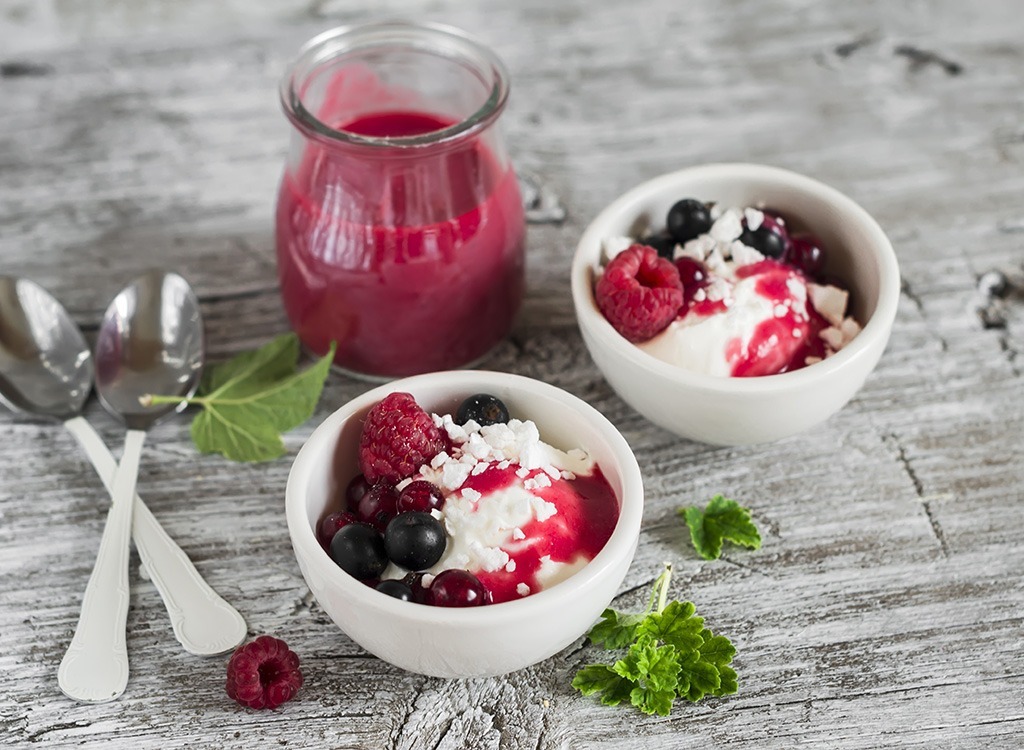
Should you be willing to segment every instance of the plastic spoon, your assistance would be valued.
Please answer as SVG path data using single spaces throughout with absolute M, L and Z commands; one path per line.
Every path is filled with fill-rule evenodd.
M 129 596 L 127 563 L 129 538 L 132 527 L 136 477 L 145 428 L 174 409 L 174 405 L 149 409 L 127 402 L 136 387 L 161 389 L 157 392 L 186 396 L 195 391 L 202 362 L 202 326 L 195 297 L 181 276 L 154 273 L 140 278 L 117 296 L 106 312 L 97 341 L 97 385 L 103 404 L 121 414 L 129 427 L 120 466 L 113 472 L 112 503 L 94 568 L 84 595 L 80 618 L 73 639 L 58 669 L 58 682 L 63 692 L 77 700 L 96 702 L 112 700 L 122 693 L 129 677 L 125 630 Z M 150 567 L 143 554 L 143 560 L 155 581 L 162 559 Z M 144 523 L 147 511 L 139 514 Z M 170 608 L 173 623 L 176 613 Z

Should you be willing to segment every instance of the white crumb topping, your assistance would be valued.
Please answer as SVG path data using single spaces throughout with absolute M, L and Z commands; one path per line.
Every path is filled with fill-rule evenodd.
M 834 286 L 809 283 L 807 285 L 809 297 L 814 308 L 830 323 L 834 326 L 841 325 L 847 307 L 849 295 L 847 291 Z
M 757 250 L 737 240 L 730 245 L 730 255 L 736 267 L 748 265 L 765 260 L 765 256 Z
M 517 593 L 521 596 L 525 596 L 530 595 L 531 591 L 530 587 L 526 584 L 521 582 L 522 583 L 517 584 L 516 589 Z
M 432 421 L 448 435 L 453 447 L 419 468 L 416 476 L 440 487 L 446 496 L 444 505 L 430 514 L 441 521 L 449 536 L 444 556 L 427 572 L 433 575 L 449 568 L 489 572 L 513 572 L 517 569 L 509 550 L 533 543 L 522 529 L 547 521 L 558 513 L 558 505 L 534 494 L 552 486 L 555 481 L 568 480 L 593 473 L 595 462 L 584 450 L 577 448 L 564 452 L 542 441 L 535 422 L 512 419 L 506 424 L 482 426 L 472 420 L 464 425 L 454 424 L 451 415 L 432 415 Z M 484 492 L 465 485 L 471 477 L 482 475 L 492 468 L 502 470 L 515 469 L 516 478 L 510 485 Z M 384 575 L 398 578 L 406 572 L 392 565 Z M 565 566 L 558 563 L 559 572 Z
M 550 502 L 535 496 L 531 500 L 535 516 L 539 522 L 544 522 L 553 516 L 557 514 L 557 506 Z
M 676 245 L 673 255 L 673 260 L 683 257 L 689 257 L 695 260 L 703 262 L 709 253 L 717 247 L 717 243 L 715 239 L 708 234 L 703 234 L 695 238 L 686 242 L 683 246 Z
M 602 248 L 605 260 L 607 262 L 614 258 L 620 253 L 636 243 L 632 238 L 619 236 L 606 237 L 602 242 Z
M 730 208 L 723 213 L 713 224 L 708 233 L 717 243 L 730 243 L 740 237 L 743 231 L 742 222 L 742 214 L 736 209 Z
M 747 227 L 752 232 L 757 230 L 762 224 L 764 220 L 764 215 L 763 211 L 748 206 L 743 212 Z

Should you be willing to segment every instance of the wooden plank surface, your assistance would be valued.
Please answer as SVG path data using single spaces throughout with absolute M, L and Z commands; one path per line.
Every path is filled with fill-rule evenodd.
M 108 498 L 70 437 L 57 427 L 0 413 L 0 743 L 17 747 L 686 748 L 1021 747 L 1024 743 L 1024 287 L 994 302 L 978 294 L 977 277 L 994 268 L 1019 281 L 1024 274 L 1024 31 L 1012 0 L 885 2 L 594 0 L 465 3 L 454 0 L 230 2 L 4 0 L 0 5 L 0 272 L 29 276 L 55 292 L 89 334 L 112 295 L 135 274 L 154 265 L 185 272 L 201 296 L 212 357 L 223 358 L 287 329 L 278 298 L 271 231 L 273 199 L 289 132 L 276 103 L 276 79 L 301 41 L 330 26 L 392 15 L 453 23 L 490 42 L 509 64 L 515 92 L 504 123 L 514 162 L 556 195 L 568 213 L 564 223 L 531 226 L 527 302 L 513 334 L 486 365 L 541 378 L 588 399 L 620 428 L 639 458 L 648 493 L 640 547 L 616 605 L 639 606 L 663 559 L 677 565 L 672 595 L 688 599 L 739 648 L 740 693 L 650 718 L 583 699 L 568 686 L 574 670 L 599 654 L 581 642 L 531 669 L 489 680 L 445 681 L 408 674 L 365 654 L 334 627 L 311 598 L 293 559 L 282 514 L 289 460 L 246 467 L 194 453 L 184 418 L 156 427 L 143 457 L 139 491 L 211 584 L 242 611 L 253 633 L 277 633 L 301 655 L 308 681 L 297 699 L 276 712 L 247 712 L 223 695 L 224 658 L 192 658 L 177 646 L 156 591 L 134 571 L 128 636 L 133 678 L 119 702 L 95 706 L 74 705 L 56 690 L 55 671 L 71 633 L 101 530 Z M 906 283 L 891 343 L 874 375 L 845 410 L 811 432 L 768 446 L 729 449 L 684 442 L 650 425 L 617 399 L 592 364 L 576 331 L 566 274 L 574 243 L 591 216 L 623 190 L 668 168 L 726 160 L 765 162 L 805 172 L 849 194 L 876 216 L 895 244 Z M 751 506 L 765 536 L 763 549 L 705 563 L 694 555 L 675 510 L 721 491 Z M 333 375 L 314 420 L 286 438 L 293 453 L 319 420 L 368 386 Z M 111 447 L 121 441 L 121 429 L 94 403 L 86 412 Z

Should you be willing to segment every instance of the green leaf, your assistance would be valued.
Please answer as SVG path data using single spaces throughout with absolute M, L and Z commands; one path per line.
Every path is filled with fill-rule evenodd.
M 695 506 L 678 510 L 683 515 L 689 528 L 692 542 L 698 553 L 705 559 L 711 560 L 720 557 L 723 539 L 755 550 L 761 547 L 761 539 L 758 531 L 751 519 L 750 511 L 732 500 L 716 494 L 703 511 Z
M 629 700 L 632 690 L 636 687 L 635 683 L 615 673 L 609 665 L 597 664 L 599 665 L 589 665 L 579 670 L 573 680 L 572 686 L 586 696 L 601 692 L 601 702 L 605 705 L 613 706 Z
M 234 389 L 239 390 L 282 380 L 296 372 L 300 348 L 298 337 L 294 334 L 282 334 L 258 349 L 241 353 L 228 361 L 208 368 L 204 371 L 203 378 L 197 393 L 199 397 L 214 395 L 225 389 Z
M 719 666 L 720 686 L 717 690 L 711 692 L 710 694 L 717 697 L 734 694 L 738 691 L 738 685 L 737 674 L 731 666 Z
M 730 663 L 736 652 L 735 648 L 729 640 L 723 636 L 712 636 L 705 639 L 703 644 L 699 648 L 700 655 L 703 660 L 720 667 Z
M 682 659 L 679 668 L 677 690 L 680 696 L 684 697 L 693 702 L 698 701 L 706 695 L 720 688 L 721 682 L 720 673 L 717 667 L 712 663 L 702 660 L 698 652 L 691 652 L 686 658 Z
M 737 692 L 737 674 L 728 664 L 737 652 L 729 640 L 704 627 L 704 618 L 697 616 L 692 602 L 666 602 L 672 567 L 666 563 L 665 571 L 654 582 L 647 610 L 643 613 L 622 613 L 609 608 L 590 632 L 591 639 L 607 648 L 628 648 L 624 656 L 612 664 L 589 665 L 579 670 L 572 682 L 573 687 L 585 695 L 600 693 L 602 704 L 618 705 L 627 701 L 645 714 L 668 715 L 677 696 L 695 702 L 708 695 L 723 696 Z
M 242 354 L 223 364 L 212 367 L 205 381 L 206 393 L 190 400 L 204 409 L 193 420 L 190 433 L 198 449 L 204 453 L 219 453 L 234 461 L 264 461 L 279 457 L 286 451 L 280 434 L 298 426 L 310 418 L 319 400 L 335 351 L 333 343 L 329 352 L 304 371 L 297 371 L 298 339 L 292 334 L 276 338 L 258 350 Z
M 659 690 L 637 687 L 631 691 L 629 697 L 631 704 L 646 714 L 650 715 L 657 714 L 665 717 L 670 714 L 675 695 L 675 690 Z
M 638 636 L 648 636 L 671 645 L 682 653 L 700 648 L 704 641 L 701 635 L 703 627 L 703 618 L 694 616 L 695 608 L 691 602 L 672 601 L 659 613 L 652 613 L 642 622 L 637 631 Z
M 675 648 L 669 645 L 658 646 L 655 638 L 641 636 L 639 640 L 630 647 L 625 657 L 614 664 L 611 669 L 620 676 L 638 683 L 643 687 L 658 691 L 675 691 L 678 680 L 679 662 Z
M 608 607 L 601 615 L 602 620 L 593 626 L 587 637 L 595 644 L 607 649 L 615 649 L 628 647 L 635 639 L 637 628 L 646 618 L 647 614 L 634 614 L 622 613 Z

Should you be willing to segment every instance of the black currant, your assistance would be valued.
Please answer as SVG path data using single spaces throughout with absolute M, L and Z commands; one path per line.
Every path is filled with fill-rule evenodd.
M 653 248 L 657 251 L 658 255 L 669 260 L 673 259 L 674 250 L 678 243 L 674 238 L 666 233 L 661 233 L 650 235 L 639 240 L 639 244 L 645 245 Z
M 412 511 L 398 515 L 388 524 L 384 537 L 384 543 L 387 556 L 397 565 L 412 571 L 424 570 L 435 564 L 444 553 L 447 541 L 446 533 L 440 521 L 427 512 Z
M 709 231 L 713 223 L 708 206 L 702 202 L 692 198 L 688 198 L 679 201 L 671 207 L 667 215 L 667 228 L 670 235 L 679 243 L 684 243 L 695 238 L 700 235 Z
M 511 417 L 504 403 L 496 397 L 489 394 L 482 393 L 473 395 L 462 402 L 457 411 L 455 421 L 460 425 L 472 420 L 476 421 L 479 425 L 484 426 L 508 422 Z
M 413 601 L 413 593 L 411 587 L 400 580 L 383 580 L 375 586 L 376 590 L 387 595 L 403 601 Z
M 369 524 L 361 523 L 350 523 L 335 533 L 330 544 L 330 556 L 344 570 L 357 579 L 377 578 L 383 573 L 388 563 L 388 558 L 383 540 L 379 532 Z

